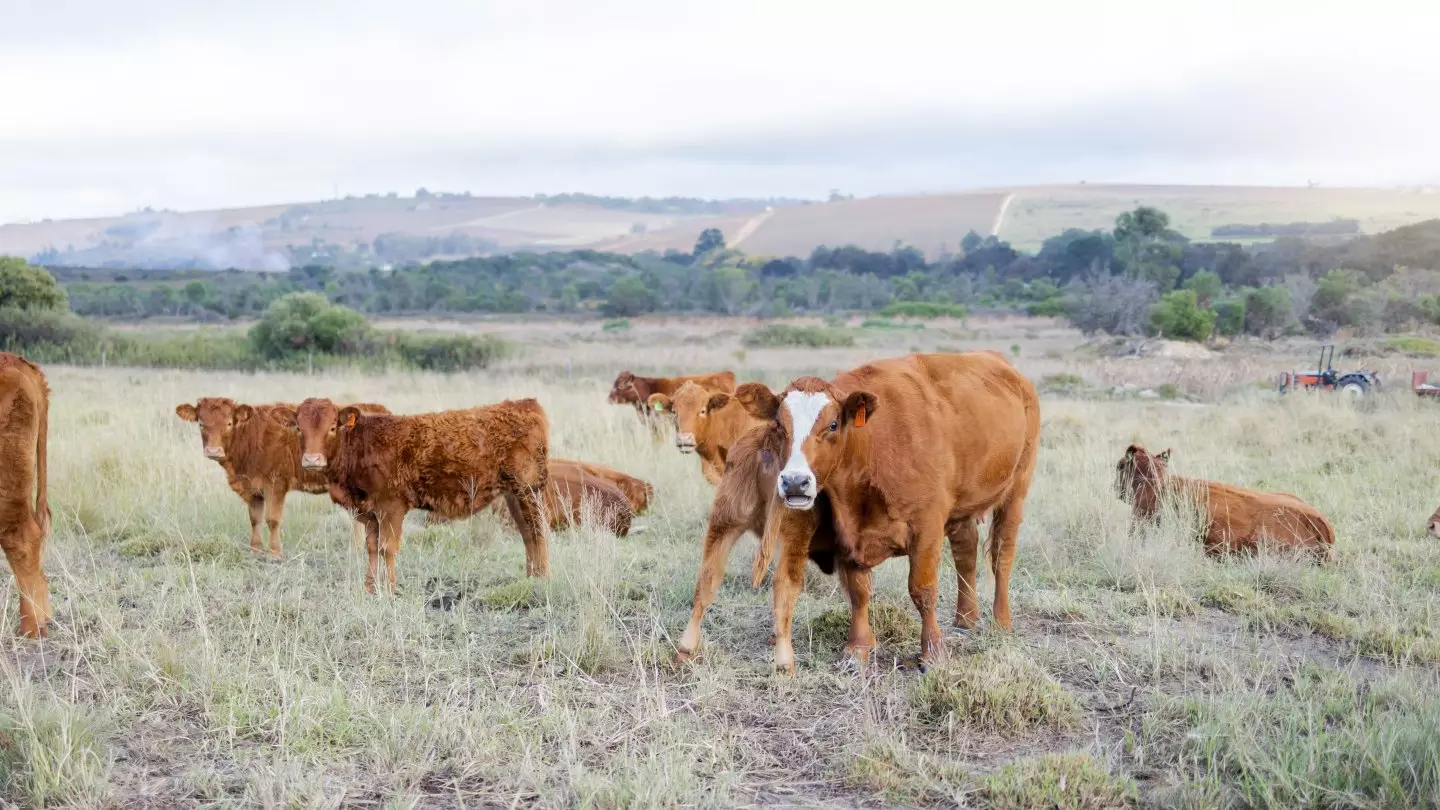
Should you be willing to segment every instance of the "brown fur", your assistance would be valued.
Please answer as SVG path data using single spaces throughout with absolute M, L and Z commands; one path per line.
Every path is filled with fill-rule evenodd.
M 682 453 L 695 452 L 700 456 L 702 473 L 712 485 L 719 485 L 726 468 L 726 458 L 731 446 L 748 431 L 766 423 L 749 414 L 741 403 L 729 393 L 711 391 L 693 382 L 687 381 L 677 389 L 672 397 L 662 393 L 652 394 L 649 400 L 653 408 L 674 413 L 677 423 L 676 446 Z
M 47 580 L 43 570 L 44 545 L 50 531 L 51 511 L 48 502 L 48 410 L 50 390 L 44 375 L 38 366 L 14 354 L 0 352 L 0 545 L 15 576 L 20 597 L 20 618 L 18 632 L 23 637 L 44 637 L 52 614 Z
M 1222 483 L 1169 475 L 1167 468 L 1170 450 L 1153 455 L 1138 445 L 1131 445 L 1117 465 L 1117 490 L 1131 505 L 1136 521 L 1158 522 L 1163 500 L 1168 497 L 1186 498 L 1201 508 L 1204 522 L 1201 539 L 1208 556 L 1238 553 L 1254 553 L 1264 546 L 1304 550 L 1318 561 L 1329 561 L 1333 556 L 1334 534 L 1332 525 L 1319 511 L 1293 494 L 1262 492 Z
M 1432 514 L 1427 522 L 1427 533 L 1434 537 L 1440 537 L 1440 507 Z
M 275 421 L 271 414 L 276 408 L 293 410 L 294 406 L 286 403 L 255 405 L 240 404 L 229 398 L 205 397 L 194 404 L 184 403 L 176 407 L 176 413 L 182 420 L 199 423 L 203 451 L 221 466 L 233 491 L 248 505 L 251 523 L 251 551 L 257 553 L 262 550 L 260 526 L 263 521 L 269 529 L 270 553 L 274 559 L 281 556 L 280 528 L 283 520 L 284 503 L 287 492 L 298 491 L 313 494 L 325 493 L 329 487 L 323 474 L 306 470 L 301 465 L 299 436 Z M 358 408 L 368 413 L 390 413 L 382 404 L 358 404 Z
M 597 475 L 590 470 L 595 469 L 623 475 L 603 466 L 568 460 L 551 458 L 548 463 L 549 483 L 544 490 L 544 510 L 551 530 L 558 531 L 587 523 L 586 500 L 589 502 L 590 515 L 602 518 L 599 525 L 614 534 L 623 537 L 628 535 L 635 512 L 634 501 L 604 476 Z M 489 504 L 489 510 L 514 525 L 514 521 L 502 499 L 498 498 Z M 432 512 L 426 516 L 426 525 L 449 523 L 451 519 Z
M 362 414 L 352 408 L 339 409 L 328 400 L 308 399 L 294 411 L 284 410 L 275 417 L 298 427 L 306 463 L 323 470 L 334 502 L 355 512 L 365 526 L 369 563 L 365 588 L 374 592 L 380 552 L 385 555 L 388 588 L 393 591 L 396 579 L 395 560 L 401 545 L 404 515 L 413 509 L 425 509 L 451 520 L 472 516 L 497 497 L 504 497 L 526 544 L 526 575 L 548 576 L 548 528 L 541 519 L 539 502 L 548 478 L 548 418 L 535 399 L 508 401 L 482 407 L 403 416 Z
M 710 390 L 733 393 L 736 386 L 734 372 L 727 371 L 667 378 L 638 376 L 627 370 L 617 375 L 608 398 L 611 404 L 629 404 L 635 409 L 639 419 L 651 428 L 652 436 L 658 443 L 663 434 L 662 427 L 666 422 L 673 423 L 673 414 L 651 411 L 648 406 L 651 395 L 658 393 L 671 397 L 686 381 L 692 381 Z
M 564 460 L 564 463 L 575 465 L 588 476 L 601 479 L 617 488 L 629 503 L 632 514 L 641 515 L 647 511 L 653 496 L 654 490 L 652 485 L 646 481 L 602 465 L 582 461 Z M 553 464 L 562 460 L 551 460 Z
M 1010 630 L 1009 582 L 1023 507 L 1035 465 L 1040 424 L 1039 405 L 1033 386 L 997 352 L 909 355 L 865 365 L 827 381 L 812 377 L 798 378 L 778 397 L 763 386 L 747 383 L 735 393 L 752 415 L 769 421 L 768 430 L 778 436 L 779 465 L 783 471 L 791 451 L 791 415 L 782 400 L 791 391 L 823 394 L 824 406 L 801 447 L 821 495 L 828 496 L 834 529 L 833 560 L 852 605 L 852 626 L 846 654 L 863 663 L 875 643 L 868 619 L 871 568 L 892 556 L 907 556 L 910 562 L 909 591 L 922 619 L 921 660 L 940 658 L 944 650 L 936 617 L 938 572 L 943 539 L 948 538 L 960 582 L 954 625 L 972 628 L 979 617 L 975 588 L 979 540 L 977 520 L 991 513 L 990 556 L 995 578 L 994 623 Z M 774 578 L 775 659 L 778 667 L 794 671 L 794 655 L 790 637 L 794 605 L 803 584 L 804 562 L 816 554 L 813 538 L 826 517 L 818 496 L 814 506 L 786 508 L 780 514 L 781 555 Z

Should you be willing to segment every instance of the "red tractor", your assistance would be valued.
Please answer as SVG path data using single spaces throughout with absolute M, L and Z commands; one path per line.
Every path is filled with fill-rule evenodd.
M 1341 391 L 1354 396 L 1362 397 L 1368 395 L 1371 391 L 1380 389 L 1381 383 L 1378 373 L 1364 370 L 1337 372 L 1333 367 L 1334 345 L 1321 346 L 1321 352 L 1317 371 L 1284 372 L 1280 374 L 1278 389 L 1281 394 L 1297 388 L 1309 390 Z

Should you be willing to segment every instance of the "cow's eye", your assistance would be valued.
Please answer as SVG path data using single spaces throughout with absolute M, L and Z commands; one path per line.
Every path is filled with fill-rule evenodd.
M 838 419 L 831 422 L 829 426 L 829 431 L 833 433 L 834 432 L 838 431 L 839 424 Z

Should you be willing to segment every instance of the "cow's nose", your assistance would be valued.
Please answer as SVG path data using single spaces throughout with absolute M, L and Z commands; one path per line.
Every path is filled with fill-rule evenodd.
M 806 473 L 781 473 L 780 482 L 782 493 L 785 497 L 804 497 L 810 495 L 811 476 Z
M 697 443 L 693 434 L 689 433 L 678 433 L 676 439 L 676 446 L 682 452 L 690 452 L 694 450 Z
M 327 465 L 326 459 L 323 454 L 313 453 L 302 454 L 301 463 L 302 467 L 309 469 L 324 469 Z
M 222 459 L 225 457 L 225 453 L 222 447 L 205 446 L 204 451 L 205 458 L 216 459 Z
M 1432 520 L 1428 526 L 1428 533 L 1433 536 L 1440 537 L 1440 520 Z

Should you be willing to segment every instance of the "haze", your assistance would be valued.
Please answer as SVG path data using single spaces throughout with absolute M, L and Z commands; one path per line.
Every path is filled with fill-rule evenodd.
M 430 0 L 399 3 L 265 0 L 217 5 L 171 0 L 2 0 L 0 18 L 0 221 L 116 214 L 143 206 L 184 210 L 328 198 L 336 194 L 435 189 L 498 195 L 582 191 L 612 195 L 823 196 L 832 188 L 861 195 L 1056 182 L 1384 185 L 1440 181 L 1440 155 L 1431 147 L 1440 115 L 1432 101 L 1440 66 L 1431 54 L 1434 16 L 1420 3 L 1046 3 L 677 2 L 669 1 L 500 3 Z

